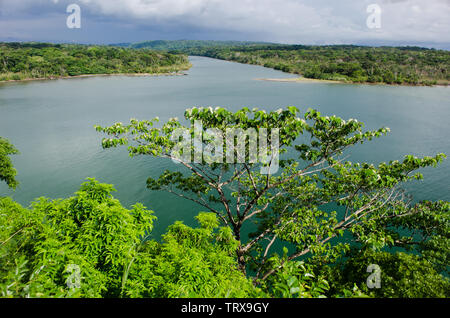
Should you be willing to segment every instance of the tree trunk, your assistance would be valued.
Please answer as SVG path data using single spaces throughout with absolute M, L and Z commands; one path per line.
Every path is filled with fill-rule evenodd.
M 238 264 L 238 269 L 246 275 L 246 270 L 245 253 L 244 247 L 241 243 L 241 234 L 240 232 L 242 224 L 239 222 L 233 226 L 233 230 L 235 238 L 239 243 L 239 246 L 236 251 L 237 258 Z
M 246 274 L 246 266 L 245 257 L 245 253 L 241 244 L 236 251 L 238 263 L 238 268 L 245 276 Z

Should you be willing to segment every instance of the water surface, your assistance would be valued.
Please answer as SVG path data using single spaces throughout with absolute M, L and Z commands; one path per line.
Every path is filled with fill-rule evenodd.
M 143 157 L 130 159 L 125 149 L 103 150 L 101 146 L 102 135 L 95 132 L 94 125 L 110 125 L 116 122 L 128 122 L 130 118 L 149 119 L 158 116 L 164 121 L 172 117 L 183 117 L 184 110 L 193 106 L 222 106 L 235 111 L 244 106 L 271 110 L 293 105 L 304 111 L 309 107 L 316 108 L 324 114 L 357 119 L 366 123 L 366 129 L 376 129 L 386 125 L 392 131 L 388 136 L 356 147 L 349 152 L 349 160 L 377 162 L 402 159 L 407 153 L 419 156 L 433 155 L 442 152 L 450 154 L 450 89 L 446 87 L 410 87 L 344 84 L 258 81 L 257 78 L 286 78 L 294 76 L 265 68 L 192 56 L 193 67 L 186 76 L 158 77 L 101 77 L 46 81 L 0 84 L 0 136 L 7 137 L 22 153 L 13 159 L 19 174 L 20 187 L 13 193 L 0 183 L 0 195 L 9 195 L 25 206 L 38 197 L 62 198 L 72 195 L 87 177 L 94 177 L 102 182 L 114 184 L 118 191 L 116 195 L 126 207 L 139 201 L 154 211 L 159 218 L 155 233 L 160 235 L 174 220 L 184 220 L 191 225 L 193 218 L 203 208 L 163 192 L 151 192 L 145 187 L 148 176 L 157 177 L 163 170 L 174 168 L 172 161 Z M 450 200 L 450 159 L 437 168 L 423 170 L 425 180 L 407 186 L 408 191 L 418 200 Z

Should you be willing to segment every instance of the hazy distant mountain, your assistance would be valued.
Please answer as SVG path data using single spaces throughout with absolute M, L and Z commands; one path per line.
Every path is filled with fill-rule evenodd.
M 224 41 L 202 40 L 176 40 L 172 41 L 166 40 L 156 40 L 152 41 L 148 41 L 131 44 L 128 43 L 114 44 L 114 46 L 128 47 L 135 48 L 147 48 L 157 50 L 178 51 L 178 50 L 182 51 L 191 49 L 196 48 L 214 48 L 228 46 L 243 46 L 262 45 L 266 45 L 270 44 L 275 45 L 274 43 L 261 42 L 239 41 Z
M 111 44 L 108 46 L 123 47 L 129 47 L 133 44 L 131 43 L 113 43 L 115 44 Z
M 297 50 L 300 49 L 311 49 L 324 47 L 335 48 L 344 48 L 371 47 L 373 46 L 345 44 L 337 45 L 312 45 L 290 44 L 284 44 L 269 42 L 237 41 L 196 40 L 151 40 L 153 41 L 148 41 L 133 43 L 120 43 L 110 44 L 110 46 L 131 48 L 140 49 L 144 48 L 156 50 L 173 51 L 177 51 L 190 54 L 199 50 L 223 48 L 239 48 L 247 50 L 253 50 L 262 48 L 271 49 Z M 386 47 L 397 48 L 401 50 L 426 50 L 429 48 L 417 46 L 375 46 L 372 47 Z

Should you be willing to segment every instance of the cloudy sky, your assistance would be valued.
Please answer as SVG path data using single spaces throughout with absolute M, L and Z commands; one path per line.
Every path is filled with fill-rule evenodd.
M 353 44 L 376 45 L 418 45 L 439 48 L 450 49 L 450 0 L 239 0 L 0 0 L 0 41 L 43 41 L 54 42 L 109 43 L 134 42 L 161 39 L 189 39 L 242 40 L 305 44 Z M 66 24 L 67 16 L 66 9 L 71 4 L 77 4 L 81 9 L 81 29 L 69 29 Z M 369 14 L 366 8 L 372 4 L 377 4 L 381 9 L 380 28 L 368 28 L 367 21 Z

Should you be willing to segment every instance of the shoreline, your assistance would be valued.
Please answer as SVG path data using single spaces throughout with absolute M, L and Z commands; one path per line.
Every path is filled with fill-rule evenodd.
M 188 74 L 184 72 L 172 72 L 168 73 L 123 73 L 101 74 L 85 74 L 70 76 L 55 76 L 40 78 L 29 78 L 17 80 L 6 80 L 0 81 L 0 84 L 7 83 L 25 82 L 38 81 L 46 81 L 66 79 L 84 78 L 99 77 L 117 76 L 134 77 L 146 77 L 169 76 L 187 76 Z
M 317 83 L 327 83 L 342 84 L 377 85 L 402 87 L 450 87 L 450 82 L 446 83 L 428 85 L 422 84 L 406 84 L 408 83 L 396 84 L 397 83 L 390 84 L 382 82 L 378 82 L 374 83 L 370 82 L 356 82 L 341 80 L 327 80 L 307 78 L 299 76 L 301 77 L 289 78 L 256 78 L 253 80 L 265 81 L 278 82 Z M 221 61 L 246 65 L 257 66 L 277 71 L 286 74 L 294 75 L 298 73 L 292 73 L 279 70 L 259 64 L 254 64 L 241 62 L 217 57 L 213 57 L 205 55 L 189 55 L 193 56 L 213 59 Z
M 297 77 L 295 78 L 257 78 L 254 80 L 263 81 L 278 82 L 311 83 L 323 83 L 344 84 L 348 84 L 371 85 L 395 86 L 414 87 L 450 87 L 450 83 L 444 84 L 423 85 L 401 84 L 376 83 L 366 82 L 360 82 L 362 83 L 347 81 L 331 80 L 313 79 L 301 77 Z
M 300 82 L 319 83 L 330 83 L 345 84 L 347 83 L 343 81 L 329 80 L 312 79 L 301 77 L 297 77 L 299 78 L 256 78 L 255 80 L 263 81 L 280 82 Z

